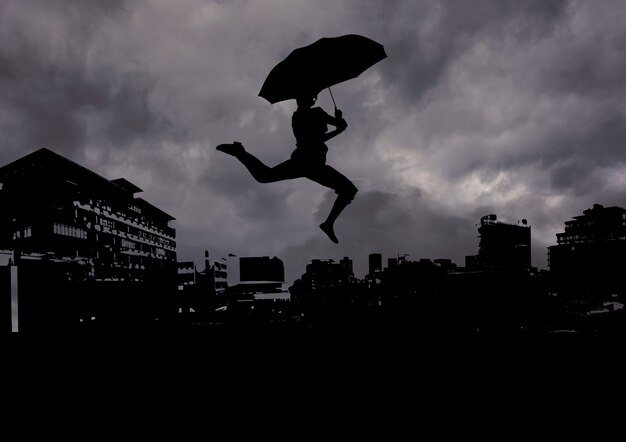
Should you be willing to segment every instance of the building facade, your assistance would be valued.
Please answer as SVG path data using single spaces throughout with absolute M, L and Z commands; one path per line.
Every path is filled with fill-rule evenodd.
M 571 220 L 565 222 L 564 232 L 557 234 L 557 245 L 548 247 L 550 273 L 557 287 L 557 291 L 593 297 L 623 296 L 625 291 L 622 275 L 626 272 L 626 209 L 619 207 L 606 207 L 595 203 L 592 208 L 585 210 L 582 215 L 576 216 Z
M 265 256 L 261 257 L 240 257 L 239 261 L 240 265 L 240 281 L 261 281 L 284 282 L 284 265 L 282 260 L 277 257 L 272 257 Z
M 64 290 L 69 293 L 87 291 L 95 298 L 117 299 L 117 307 L 106 306 L 106 299 L 86 301 L 82 295 L 80 306 L 94 311 L 85 313 L 89 318 L 96 317 L 96 311 L 101 314 L 103 309 L 112 314 L 114 310 L 140 309 L 140 304 L 158 298 L 150 292 L 175 290 L 176 278 L 176 252 L 175 229 L 168 224 L 175 218 L 135 195 L 142 190 L 125 179 L 109 180 L 47 149 L 41 149 L 0 168 L 0 249 L 5 255 L 10 254 L 14 264 L 34 278 L 45 265 L 47 274 L 54 276 L 58 283 L 71 284 Z M 118 299 L 121 293 L 127 293 L 127 299 Z M 46 287 L 35 287 L 31 290 L 40 291 Z M 71 311 L 76 305 L 66 307 Z
M 466 269 L 471 270 L 527 270 L 531 268 L 531 229 L 524 218 L 521 224 L 511 224 L 498 221 L 495 214 L 482 216 L 479 228 L 479 250 L 477 255 L 466 256 Z
M 208 251 L 205 251 L 204 270 L 198 270 L 194 261 L 178 262 L 177 267 L 178 271 L 177 288 L 177 306 L 179 314 L 192 313 L 207 313 L 218 301 L 220 296 L 224 294 L 228 287 L 227 274 L 227 265 L 224 258 L 213 260 L 210 259 Z

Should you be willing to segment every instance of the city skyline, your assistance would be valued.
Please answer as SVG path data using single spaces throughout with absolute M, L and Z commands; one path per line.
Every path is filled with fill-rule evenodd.
M 550 271 L 540 271 L 531 264 L 532 229 L 525 218 L 516 224 L 499 221 L 495 213 L 480 217 L 477 254 L 466 256 L 463 266 L 446 257 L 416 259 L 405 253 L 389 258 L 383 266 L 383 253 L 368 253 L 368 274 L 357 275 L 350 255 L 337 260 L 320 257 L 311 260 L 295 281 L 285 280 L 285 263 L 277 256 L 242 256 L 214 257 L 204 250 L 204 269 L 193 262 L 179 260 L 176 253 L 176 230 L 168 224 L 176 218 L 137 195 L 144 191 L 124 177 L 110 180 L 48 149 L 41 149 L 0 168 L 0 314 L 2 331 L 28 334 L 69 332 L 128 333 L 143 331 L 215 331 L 341 329 L 404 331 L 411 333 L 459 333 L 467 335 L 500 333 L 537 334 L 569 332 L 614 333 L 623 329 L 624 301 L 623 269 L 626 262 L 626 208 L 596 204 L 564 222 L 564 231 L 557 235 L 557 244 L 549 247 Z M 237 258 L 239 265 L 232 269 L 229 258 Z M 228 276 L 234 271 L 240 275 L 232 281 Z
M 215 256 L 279 256 L 284 260 L 286 279 L 293 280 L 312 258 L 353 256 L 356 274 L 366 274 L 368 253 L 379 252 L 387 256 L 407 253 L 413 258 L 450 258 L 459 264 L 478 247 L 475 226 L 483 215 L 494 213 L 511 224 L 526 218 L 533 228 L 532 265 L 546 269 L 547 247 L 554 245 L 563 221 L 595 205 L 626 207 L 626 154 L 622 148 L 626 134 L 623 72 L 626 6 L 617 0 L 593 4 L 582 1 L 479 1 L 468 3 L 445 1 L 291 1 L 209 2 L 189 0 L 175 5 L 168 2 L 73 2 L 5 1 L 0 6 L 0 27 L 5 31 L 0 42 L 0 129 L 1 137 L 0 164 L 6 164 L 44 146 L 108 178 L 126 177 L 145 191 L 145 198 L 175 217 L 179 260 L 200 262 L 206 248 Z M 269 105 L 256 95 L 270 68 L 293 48 L 323 37 L 351 33 L 366 35 L 384 44 L 389 58 L 356 81 L 332 89 L 349 125 L 346 134 L 331 143 L 329 155 L 337 169 L 353 178 L 360 192 L 337 224 L 340 245 L 329 244 L 316 228 L 335 195 L 303 182 L 272 184 L 270 189 L 262 188 L 214 150 L 216 144 L 239 140 L 269 164 L 279 163 L 294 147 L 289 118 L 295 104 Z M 321 94 L 318 103 L 329 112 L 332 105 L 328 94 Z
M 13 235 L 24 240 L 41 235 L 43 224 L 51 222 L 49 204 L 60 204 L 64 211 L 80 209 L 81 216 L 74 215 L 74 222 L 69 214 L 60 217 L 70 225 L 55 223 L 50 233 L 56 235 L 92 241 L 89 246 L 82 245 L 63 249 L 67 256 L 56 255 L 57 259 L 73 260 L 82 255 L 91 260 L 98 241 L 91 237 L 91 229 L 120 236 L 120 243 L 114 246 L 113 250 L 131 255 L 136 254 L 160 258 L 200 268 L 200 259 L 183 260 L 177 255 L 175 229 L 166 225 L 177 219 L 136 195 L 145 191 L 123 177 L 110 180 L 48 149 L 42 148 L 6 165 L 0 165 L 0 191 L 4 191 L 4 201 L 14 214 L 21 213 L 22 221 L 12 220 L 15 226 L 3 225 L 4 229 L 14 229 Z M 467 254 L 461 263 L 446 256 L 413 256 L 408 253 L 383 254 L 376 251 L 368 251 L 366 272 L 355 272 L 356 277 L 364 277 L 371 272 L 372 255 L 379 255 L 381 260 L 411 260 L 449 261 L 457 267 L 481 267 L 506 250 L 516 250 L 507 254 L 512 263 L 517 263 L 521 268 L 546 270 L 532 264 L 532 231 L 527 219 L 519 220 L 515 223 L 501 220 L 496 214 L 485 214 L 476 225 L 478 255 Z M 254 276 L 266 272 L 272 267 L 273 280 L 291 283 L 299 277 L 285 278 L 284 263 L 279 257 L 257 256 L 244 252 L 240 256 L 229 252 L 226 256 L 212 255 L 206 247 L 203 258 L 205 269 L 209 267 L 209 259 L 235 269 L 224 281 L 231 284 L 257 280 Z M 580 223 L 585 223 L 590 214 L 612 214 L 598 215 L 606 235 L 614 228 L 620 229 L 612 233 L 610 239 L 620 239 L 625 210 L 615 206 L 606 208 L 596 203 L 579 214 L 563 221 L 565 232 L 557 233 L 555 242 L 547 246 L 546 253 L 577 243 L 579 237 L 567 232 Z M 131 234 L 130 230 L 140 227 L 132 216 L 147 216 L 147 220 L 159 219 L 161 224 L 165 219 L 167 235 L 155 243 L 152 232 Z M 31 258 L 41 259 L 47 253 L 38 246 L 30 250 L 18 250 L 17 257 L 24 252 L 35 253 Z M 16 257 L 15 249 L 9 255 L 6 242 L 2 264 Z M 340 261 L 348 257 L 336 258 L 317 256 L 311 260 Z M 91 217 L 101 213 L 113 218 Z M 32 217 L 34 212 L 40 211 L 37 222 Z M 155 246 L 165 247 L 157 256 Z M 355 259 L 363 261 L 366 257 L 350 257 L 351 263 Z M 105 241 L 104 247 L 109 248 L 113 242 Z M 118 217 L 126 217 L 123 212 L 131 214 L 128 220 Z M 47 189 L 43 190 L 42 182 L 48 182 Z M 89 217 L 81 218 L 84 210 Z M 41 226 L 34 226 L 33 221 Z

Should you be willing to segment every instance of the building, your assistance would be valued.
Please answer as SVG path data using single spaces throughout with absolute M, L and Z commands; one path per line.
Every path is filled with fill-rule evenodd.
M 326 260 L 318 259 L 313 259 L 311 263 L 306 266 L 306 271 L 302 278 L 314 291 L 322 291 L 332 288 L 345 287 L 355 280 L 353 272 L 353 267 L 352 260 L 346 257 L 337 262 L 331 259 Z
M 387 264 L 387 268 L 391 268 L 396 267 L 399 263 L 399 258 L 388 258 Z
M 284 264 L 280 258 L 265 256 L 261 257 L 239 257 L 239 284 L 227 286 L 221 295 L 216 297 L 216 307 L 213 319 L 214 323 L 224 325 L 236 325 L 240 327 L 259 326 L 269 326 L 290 321 L 292 316 L 292 309 L 290 305 L 290 294 L 284 287 Z M 215 275 L 219 275 L 221 265 L 225 269 L 224 263 L 215 262 Z M 227 275 L 224 273 L 224 283 Z M 216 278 L 216 287 L 218 283 Z
M 19 314 L 20 330 L 37 328 L 43 324 L 48 328 L 65 323 L 61 317 L 72 323 L 107 320 L 111 323 L 132 322 L 162 318 L 167 296 L 176 289 L 176 252 L 175 229 L 168 224 L 175 218 L 135 195 L 143 191 L 124 178 L 109 180 L 47 149 L 41 149 L 0 168 L 0 251 L 11 256 L 19 271 Z M 54 284 L 67 295 L 62 297 L 54 297 Z
M 479 228 L 479 250 L 477 255 L 466 257 L 466 269 L 471 270 L 527 270 L 531 268 L 531 228 L 524 218 L 521 224 L 511 224 L 498 221 L 495 214 L 482 216 Z
M 289 293 L 283 288 L 284 278 L 284 265 L 282 260 L 277 257 L 270 258 L 266 256 L 261 257 L 239 257 L 240 283 L 234 286 L 228 288 L 227 292 L 238 300 L 258 300 L 262 299 L 267 300 L 289 300 Z
M 368 287 L 370 287 L 380 283 L 383 269 L 382 266 L 382 254 L 378 253 L 370 253 L 368 259 L 368 273 L 365 278 L 365 281 Z
M 606 207 L 595 203 L 592 208 L 583 211 L 582 215 L 576 216 L 571 220 L 565 222 L 564 232 L 557 234 L 557 245 L 548 247 L 550 273 L 557 286 L 557 291 L 573 294 L 600 298 L 622 296 L 625 290 L 622 276 L 626 270 L 626 209 L 619 207 Z
M 194 262 L 192 261 L 187 261 L 183 262 L 177 262 L 177 280 L 178 292 L 185 292 L 190 290 L 197 285 L 198 275 L 199 273 Z
M 205 256 L 205 272 L 210 273 L 211 277 L 211 283 L 213 287 L 214 292 L 218 295 L 223 293 L 228 287 L 228 266 L 225 258 L 220 258 L 220 260 L 214 260 L 212 265 L 209 264 L 208 253 Z
M 284 266 L 283 261 L 276 257 L 270 259 L 267 255 L 262 257 L 242 257 L 239 259 L 240 267 L 240 281 L 261 281 L 284 282 Z
M 204 251 L 204 270 L 197 270 L 195 262 L 178 262 L 178 291 L 185 290 L 192 287 L 198 288 L 209 296 L 221 295 L 228 287 L 228 266 L 225 258 L 211 259 L 207 250 Z
M 291 293 L 293 301 L 300 304 L 317 303 L 332 303 L 347 295 L 357 286 L 361 287 L 361 282 L 354 277 L 352 260 L 346 257 L 337 262 L 331 259 L 314 259 L 306 267 L 306 271 L 289 289 Z
M 377 273 L 382 272 L 382 255 L 379 253 L 373 253 L 369 255 L 369 272 L 367 272 L 371 275 L 375 275 Z
M 451 273 L 457 271 L 458 271 L 458 267 L 451 259 L 443 258 L 439 258 L 441 259 L 437 259 L 433 260 L 433 262 L 447 273 Z
M 406 299 L 417 299 L 414 295 L 424 296 L 431 295 L 446 273 L 448 268 L 441 265 L 441 259 L 438 264 L 431 260 L 423 258 L 418 261 L 413 261 L 409 260 L 404 256 L 400 255 L 395 261 L 393 265 L 384 269 L 382 276 L 382 289 L 386 296 L 391 297 L 397 297 L 410 296 Z
M 227 265 L 224 258 L 211 261 L 208 251 L 205 251 L 204 269 L 199 271 L 194 261 L 180 262 L 177 263 L 178 273 L 177 283 L 178 287 L 177 304 L 179 313 L 206 313 L 217 300 L 216 296 L 223 294 L 228 287 L 227 278 Z

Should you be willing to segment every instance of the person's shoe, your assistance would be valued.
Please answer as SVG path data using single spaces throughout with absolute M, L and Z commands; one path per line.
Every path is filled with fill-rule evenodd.
M 246 151 L 243 146 L 240 142 L 236 141 L 232 143 L 221 144 L 216 147 L 216 150 L 226 153 L 233 156 L 236 156 Z
M 334 230 L 332 225 L 326 223 L 322 223 L 319 227 L 323 232 L 327 234 L 327 235 L 331 241 L 337 244 L 338 240 L 334 232 Z

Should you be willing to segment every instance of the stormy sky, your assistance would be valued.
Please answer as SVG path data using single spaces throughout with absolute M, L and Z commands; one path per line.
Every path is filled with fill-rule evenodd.
M 511 223 L 526 218 L 532 227 L 534 266 L 546 268 L 546 246 L 554 244 L 564 222 L 596 203 L 626 207 L 626 5 L 622 0 L 471 0 L 227 0 L 40 1 L 5 0 L 0 3 L 0 166 L 45 146 L 110 179 L 124 177 L 145 190 L 141 196 L 176 218 L 178 260 L 202 261 L 205 248 L 214 256 L 279 256 L 285 263 L 288 281 L 300 276 L 310 259 L 352 257 L 358 278 L 366 273 L 368 253 L 379 252 L 387 258 L 408 253 L 410 258 L 450 258 L 459 265 L 479 248 L 476 228 L 481 216 L 492 213 Z M 290 122 L 295 103 L 290 101 L 272 105 L 257 95 L 270 69 L 293 49 L 324 37 L 355 33 L 364 35 L 384 44 L 388 57 L 359 77 L 332 89 L 350 127 L 329 143 L 328 163 L 349 177 L 361 191 L 335 225 L 340 244 L 332 244 L 317 226 L 327 215 L 335 193 L 305 179 L 268 184 L 257 184 L 236 160 L 215 150 L 216 144 L 238 140 L 270 166 L 287 159 L 295 146 Z M 331 96 L 322 92 L 317 103 L 332 112 Z

